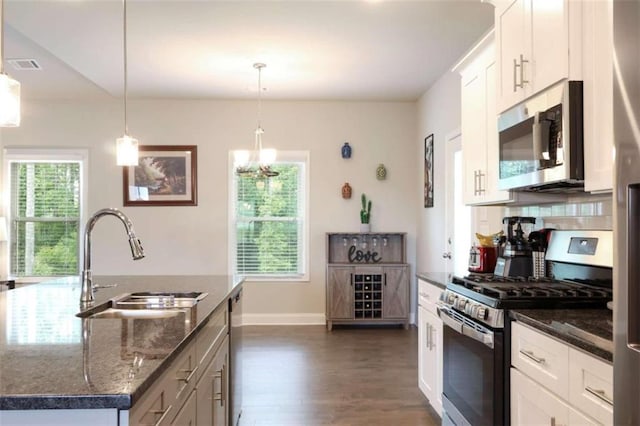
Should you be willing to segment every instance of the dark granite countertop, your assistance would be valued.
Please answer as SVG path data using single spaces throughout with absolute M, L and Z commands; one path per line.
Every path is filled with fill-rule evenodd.
M 423 280 L 435 285 L 443 289 L 445 289 L 448 281 L 445 272 L 421 272 L 416 274 L 416 277 Z
M 94 276 L 94 282 L 100 285 L 119 284 L 112 288 L 102 288 L 96 294 L 96 304 L 124 294 L 139 291 L 201 291 L 209 294 L 185 315 L 162 319 L 78 319 L 80 287 L 76 276 L 22 287 L 0 293 L 0 410 L 80 408 L 108 408 L 129 409 L 193 338 L 216 308 L 222 305 L 242 279 L 230 276 Z
M 527 309 L 509 311 L 510 317 L 550 335 L 610 363 L 613 363 L 613 349 L 612 312 L 608 309 Z

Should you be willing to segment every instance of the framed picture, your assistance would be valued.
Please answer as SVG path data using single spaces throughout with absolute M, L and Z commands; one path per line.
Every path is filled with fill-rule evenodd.
M 123 168 L 123 188 L 124 206 L 197 206 L 197 145 L 139 145 L 139 166 L 128 166 Z
M 434 206 L 433 181 L 433 144 L 434 136 L 435 135 L 431 134 L 425 138 L 424 177 L 424 206 L 425 208 Z

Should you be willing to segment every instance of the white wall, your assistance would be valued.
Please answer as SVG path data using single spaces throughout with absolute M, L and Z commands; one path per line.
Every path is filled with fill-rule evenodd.
M 460 128 L 460 76 L 456 73 L 447 72 L 422 96 L 418 103 L 418 120 L 417 155 L 415 161 L 422 179 L 424 171 L 424 139 L 428 134 L 434 133 L 434 208 L 420 208 L 418 216 L 416 262 L 418 271 L 425 272 L 442 272 L 446 269 L 442 253 L 446 251 L 445 230 L 445 163 L 445 138 L 450 134 Z M 418 197 L 423 197 L 421 185 L 417 191 Z
M 372 231 L 408 232 L 408 261 L 415 266 L 416 215 L 422 199 L 415 195 L 420 184 L 415 177 L 421 175 L 415 157 L 416 129 L 416 104 L 412 102 L 264 102 L 262 123 L 265 130 L 264 145 L 282 150 L 309 150 L 311 159 L 310 234 L 310 283 L 249 283 L 246 287 L 246 312 L 259 315 L 310 316 L 316 320 L 325 318 L 325 231 L 359 231 L 359 196 L 364 191 L 372 201 Z M 193 144 L 198 146 L 198 207 L 128 207 L 123 209 L 132 220 L 146 251 L 146 259 L 133 263 L 121 224 L 114 220 L 104 219 L 94 229 L 93 248 L 93 274 L 124 274 L 141 275 L 164 274 L 226 274 L 228 262 L 227 245 L 228 209 L 228 151 L 235 149 L 250 149 L 253 145 L 253 133 L 256 123 L 256 103 L 252 101 L 149 100 L 129 102 L 129 131 L 144 144 Z M 24 100 L 22 126 L 16 129 L 2 129 L 2 146 L 88 147 L 90 151 L 89 172 L 89 212 L 108 206 L 122 208 L 122 170 L 115 165 L 115 139 L 123 133 L 121 102 L 117 101 L 97 102 L 36 102 Z M 341 159 L 340 148 L 345 140 L 354 147 L 351 160 Z M 346 180 L 352 185 L 354 196 L 349 200 L 341 199 L 341 188 Z M 386 180 L 380 182 L 374 177 L 378 163 L 384 163 L 388 171 Z

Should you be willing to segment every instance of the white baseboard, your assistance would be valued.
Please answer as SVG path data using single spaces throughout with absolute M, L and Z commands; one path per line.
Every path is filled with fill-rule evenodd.
M 242 325 L 326 325 L 325 315 L 323 313 L 311 314 L 299 313 L 301 314 L 249 314 L 243 313 L 242 318 Z

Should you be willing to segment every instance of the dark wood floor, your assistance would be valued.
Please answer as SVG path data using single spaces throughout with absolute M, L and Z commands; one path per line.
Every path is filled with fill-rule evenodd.
M 415 327 L 406 330 L 399 328 L 335 328 L 329 333 L 323 326 L 243 326 L 244 349 L 242 354 L 243 410 L 240 424 L 244 426 L 263 425 L 294 426 L 331 425 L 351 426 L 362 425 L 440 425 L 440 420 L 417 387 L 417 331 Z

